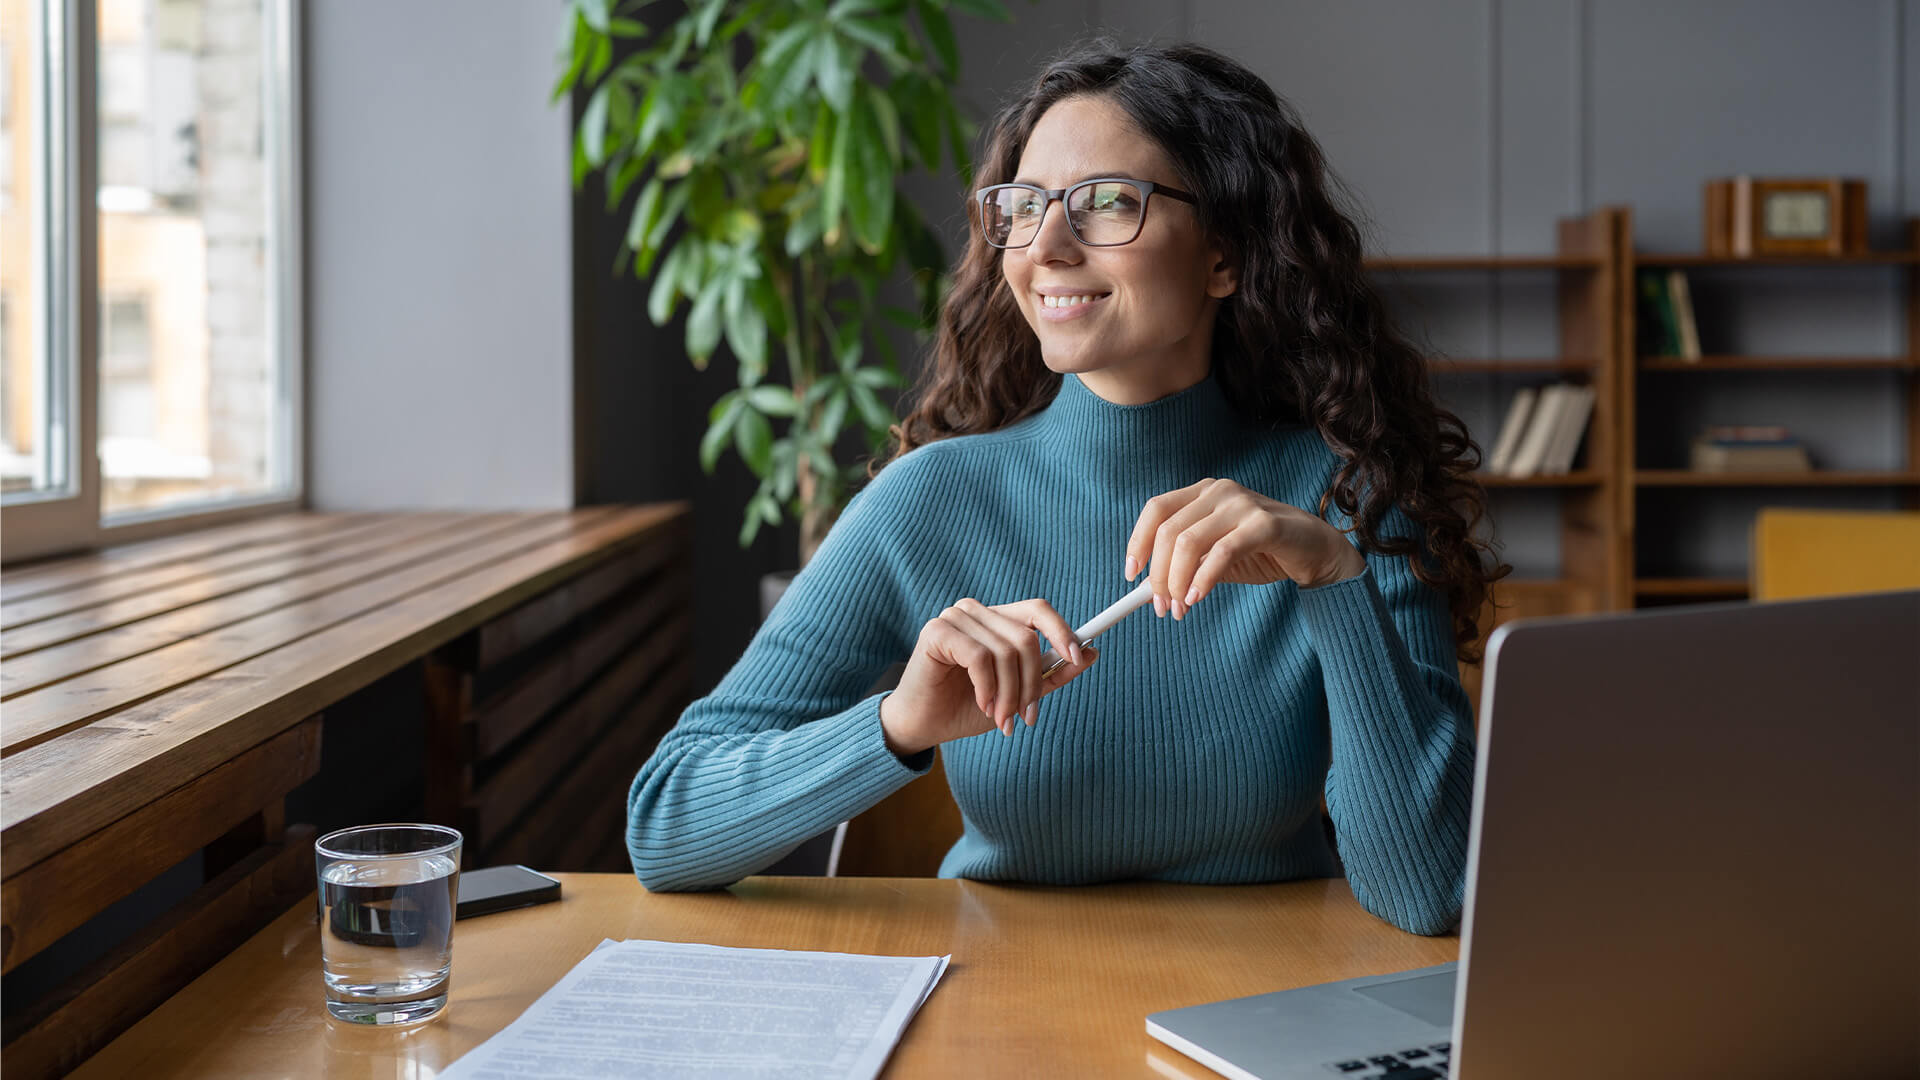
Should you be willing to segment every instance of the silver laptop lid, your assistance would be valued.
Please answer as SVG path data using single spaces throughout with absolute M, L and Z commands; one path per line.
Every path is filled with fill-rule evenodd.
M 1526 1077 L 1920 1076 L 1920 591 L 1754 605 L 1731 604 L 1575 618 L 1516 620 L 1490 639 L 1470 848 L 1455 1051 L 1459 1075 L 1478 1080 Z

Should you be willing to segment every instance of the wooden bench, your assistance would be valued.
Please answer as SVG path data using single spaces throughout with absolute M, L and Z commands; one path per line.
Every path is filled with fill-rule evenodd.
M 5 572 L 0 591 L 0 952 L 6 973 L 198 851 L 205 867 L 200 889 L 36 1002 L 6 994 L 3 1064 L 8 1077 L 54 1076 L 69 1070 L 313 888 L 312 827 L 286 823 L 283 797 L 319 772 L 327 707 L 411 663 L 424 667 L 426 745 L 394 749 L 424 755 L 426 817 L 465 829 L 467 863 L 518 860 L 564 870 L 620 865 L 625 783 L 687 701 L 688 508 L 680 504 L 524 513 L 289 514 Z

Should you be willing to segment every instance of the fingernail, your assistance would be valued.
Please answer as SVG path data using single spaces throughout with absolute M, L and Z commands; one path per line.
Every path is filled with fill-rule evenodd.
M 1137 559 L 1134 556 L 1128 555 L 1125 561 L 1125 577 L 1129 582 L 1137 575 L 1138 571 Z
M 1153 602 L 1157 617 L 1164 617 L 1167 612 L 1167 603 L 1165 598 L 1159 594 L 1155 594 Z
M 1077 642 L 1070 644 L 1070 657 L 1072 665 L 1079 666 L 1082 662 L 1082 652 Z
M 1177 622 L 1183 620 L 1185 609 L 1184 605 L 1174 604 L 1170 607 L 1174 618 Z
M 1189 607 L 1193 606 L 1196 602 L 1198 598 L 1198 591 L 1197 586 L 1192 586 L 1184 599 L 1184 603 Z

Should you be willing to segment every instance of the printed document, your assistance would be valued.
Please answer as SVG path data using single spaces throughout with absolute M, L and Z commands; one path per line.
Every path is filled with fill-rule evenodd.
M 879 1073 L 906 1026 L 946 969 L 951 957 L 903 957 L 722 947 L 698 944 L 631 940 L 603 942 L 509 1026 L 441 1073 L 441 1080 L 536 1080 L 597 1077 L 754 1078 L 873 1077 Z

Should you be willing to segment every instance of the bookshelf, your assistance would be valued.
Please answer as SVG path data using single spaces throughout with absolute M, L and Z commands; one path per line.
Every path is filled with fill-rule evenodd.
M 1624 210 L 1621 247 L 1616 262 L 1621 299 L 1616 340 L 1621 344 L 1618 461 L 1620 513 L 1626 569 L 1612 606 L 1619 608 L 1747 598 L 1747 576 L 1707 577 L 1660 573 L 1648 567 L 1648 533 L 1672 525 L 1659 515 L 1673 513 L 1674 491 L 1709 502 L 1778 492 L 1795 505 L 1857 505 L 1861 492 L 1884 491 L 1889 503 L 1920 509 L 1920 218 L 1905 223 L 1906 250 L 1866 252 L 1853 255 L 1737 258 L 1691 254 L 1638 254 L 1633 250 L 1631 210 Z M 1839 268 L 1886 268 L 1905 278 L 1897 291 L 1905 324 L 1904 353 L 1890 356 L 1832 355 L 1706 355 L 1697 360 L 1635 354 L 1637 335 L 1634 287 L 1640 269 L 1711 271 L 1721 290 L 1739 290 L 1743 271 L 1775 267 L 1795 268 L 1794 283 L 1802 290 L 1824 270 Z M 1710 473 L 1675 467 L 1676 462 L 1639 460 L 1650 433 L 1640 428 L 1649 395 L 1705 394 L 1698 376 L 1718 374 L 1720 386 L 1783 375 L 1814 381 L 1821 393 L 1853 395 L 1864 403 L 1891 378 L 1904 405 L 1894 441 L 1899 460 L 1878 469 L 1814 469 L 1810 472 Z M 1796 403 L 1788 400 L 1781 411 L 1791 418 Z M 1722 506 L 1722 516 L 1737 516 L 1738 510 Z
M 1441 404 L 1451 408 L 1457 382 L 1485 379 L 1495 389 L 1489 429 L 1469 433 L 1489 453 L 1512 396 L 1521 385 L 1564 379 L 1593 386 L 1598 398 L 1572 473 L 1521 478 L 1481 474 L 1495 526 L 1511 500 L 1555 498 L 1560 545 L 1558 573 L 1500 581 L 1482 624 L 1483 635 L 1511 617 L 1623 610 L 1641 606 L 1746 599 L 1745 575 L 1718 577 L 1644 573 L 1643 524 L 1662 524 L 1659 498 L 1713 499 L 1778 491 L 1792 494 L 1795 505 L 1817 505 L 1824 496 L 1888 491 L 1901 507 L 1920 508 L 1920 217 L 1906 223 L 1907 249 L 1835 257 L 1729 258 L 1691 254 L 1635 255 L 1632 208 L 1615 206 L 1559 221 L 1554 255 L 1389 257 L 1367 260 L 1368 269 L 1387 275 L 1545 271 L 1554 274 L 1559 354 L 1517 358 L 1435 357 L 1429 367 Z M 1905 321 L 1905 353 L 1900 355 L 1707 355 L 1696 361 L 1636 354 L 1635 281 L 1641 268 L 1729 271 L 1769 267 L 1789 267 L 1817 276 L 1823 268 L 1888 268 L 1905 278 L 1898 292 Z M 1816 469 L 1812 472 L 1698 473 L 1665 460 L 1640 460 L 1644 435 L 1641 425 L 1648 394 L 1706 393 L 1696 377 L 1717 374 L 1723 379 L 1760 380 L 1781 376 L 1815 380 L 1826 390 L 1866 396 L 1890 379 L 1898 383 L 1903 410 L 1895 440 L 1901 459 L 1879 469 Z M 1479 671 L 1462 669 L 1463 682 L 1477 704 Z
M 1499 256 L 1386 257 L 1367 260 L 1366 266 L 1380 276 L 1469 273 L 1494 275 L 1514 271 L 1551 273 L 1558 330 L 1556 355 L 1513 358 L 1434 357 L 1429 368 L 1442 406 L 1451 408 L 1461 380 L 1484 380 L 1500 398 L 1491 421 L 1497 426 L 1513 393 L 1523 385 L 1565 381 L 1591 386 L 1597 395 L 1585 438 L 1569 474 L 1512 477 L 1481 474 L 1496 527 L 1504 504 L 1514 500 L 1554 499 L 1560 554 L 1557 573 L 1510 578 L 1495 585 L 1493 603 L 1480 621 L 1483 638 L 1501 621 L 1524 615 L 1585 613 L 1610 609 L 1626 587 L 1628 571 L 1619 541 L 1621 493 L 1618 402 L 1620 257 L 1625 211 L 1610 207 L 1558 221 L 1553 255 Z M 1463 683 L 1477 704 L 1479 670 L 1462 669 Z M 1497 431 L 1472 431 L 1473 439 L 1489 454 Z

